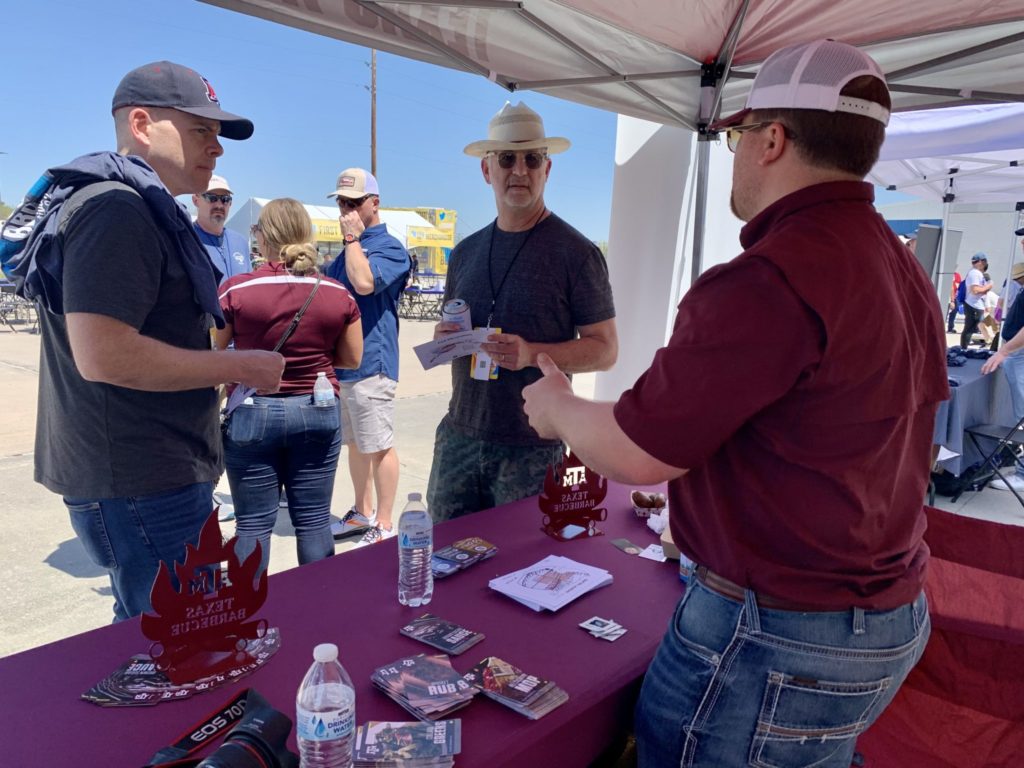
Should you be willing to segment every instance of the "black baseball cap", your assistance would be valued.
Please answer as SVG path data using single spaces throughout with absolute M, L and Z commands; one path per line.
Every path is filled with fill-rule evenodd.
M 159 61 L 136 68 L 123 77 L 116 90 L 112 102 L 112 112 L 127 106 L 143 106 L 171 108 L 201 117 L 219 121 L 221 125 L 220 135 L 227 139 L 242 140 L 248 139 L 255 131 L 252 121 L 223 110 L 212 86 L 209 81 L 190 68 L 168 61 Z

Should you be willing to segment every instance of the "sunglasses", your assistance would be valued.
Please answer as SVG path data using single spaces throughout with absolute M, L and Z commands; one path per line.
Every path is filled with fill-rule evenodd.
M 201 197 L 208 202 L 212 204 L 213 203 L 220 202 L 226 205 L 230 205 L 233 200 L 233 195 L 228 194 L 203 193 Z
M 250 234 L 254 235 L 259 232 L 262 232 L 261 224 L 257 223 L 250 226 Z
M 349 208 L 354 209 L 360 207 L 367 200 L 374 196 L 372 195 L 367 195 L 357 199 L 352 199 L 339 196 L 336 198 L 338 203 L 339 208 Z
M 734 153 L 744 132 L 758 130 L 762 129 L 779 121 L 767 121 L 736 126 L 726 129 L 726 140 L 729 150 Z M 797 137 L 790 129 L 783 124 L 779 123 L 782 126 L 784 134 L 788 139 L 793 139 Z
M 530 170 L 535 170 L 539 169 L 547 158 L 546 152 L 538 151 L 514 152 L 516 151 L 502 151 L 490 153 L 496 156 L 499 167 L 506 170 L 511 169 L 515 166 L 517 156 L 522 156 L 526 167 Z

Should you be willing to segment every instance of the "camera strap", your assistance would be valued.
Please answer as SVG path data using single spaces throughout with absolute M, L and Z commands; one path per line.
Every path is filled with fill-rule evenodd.
M 175 743 L 160 750 L 155 754 L 146 768 L 154 766 L 181 768 L 188 766 L 195 766 L 200 760 L 188 756 L 208 745 L 234 727 L 245 716 L 246 700 L 250 689 L 247 688 L 235 695 L 230 701 L 211 712 L 204 718 L 186 730 Z

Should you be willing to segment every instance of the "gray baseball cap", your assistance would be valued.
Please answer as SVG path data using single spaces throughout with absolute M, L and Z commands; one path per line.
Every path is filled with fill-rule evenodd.
M 126 74 L 117 87 L 112 102 L 112 112 L 127 106 L 143 106 L 171 108 L 201 117 L 219 121 L 221 125 L 221 136 L 228 139 L 241 140 L 247 139 L 253 134 L 254 128 L 252 121 L 240 116 L 224 111 L 210 82 L 190 68 L 168 61 L 159 61 L 139 67 Z

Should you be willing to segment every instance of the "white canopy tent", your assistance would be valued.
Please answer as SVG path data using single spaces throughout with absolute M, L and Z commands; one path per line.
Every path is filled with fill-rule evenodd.
M 875 58 L 887 74 L 896 109 L 909 110 L 969 103 L 1024 101 L 1024 4 L 1019 0 L 988 0 L 978 3 L 947 0 L 900 4 L 883 0 L 473 0 L 201 0 L 219 6 L 414 59 L 481 74 L 510 91 L 532 90 L 620 113 L 619 136 L 610 239 L 610 267 L 619 300 L 620 336 L 631 340 L 614 371 L 598 377 L 597 396 L 614 397 L 634 380 L 662 343 L 685 279 L 685 249 L 691 244 L 690 278 L 695 279 L 703 267 L 705 231 L 713 232 L 736 253 L 735 226 L 727 222 L 718 231 L 708 224 L 708 186 L 715 171 L 707 126 L 716 116 L 740 109 L 759 65 L 771 52 L 792 43 L 829 36 L 859 46 Z M 623 298 L 644 296 L 625 312 Z M 629 252 L 628 266 L 615 261 L 622 249 Z M 660 199 L 649 194 L 652 184 L 662 192 Z M 678 178 L 670 178 L 665 168 L 678 168 Z M 719 173 L 728 173 L 728 159 Z
M 943 202 L 943 227 L 948 223 L 952 206 L 956 203 L 1016 203 L 1017 217 L 1015 225 L 1005 234 L 1009 240 L 1009 256 L 1006 263 L 1006 283 L 1018 252 L 1015 231 L 1024 224 L 1024 104 L 972 105 L 893 115 L 879 161 L 868 178 L 873 183 L 920 197 Z M 943 239 L 943 251 L 932 276 L 938 286 L 942 273 L 951 273 Z

